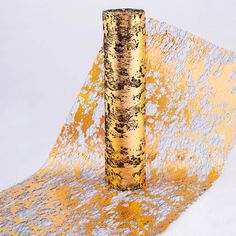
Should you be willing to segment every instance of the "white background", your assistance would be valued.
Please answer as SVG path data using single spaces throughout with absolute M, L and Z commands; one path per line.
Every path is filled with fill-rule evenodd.
M 102 44 L 102 10 L 110 8 L 122 8 L 126 7 L 143 8 L 146 12 L 146 16 L 170 23 L 203 37 L 223 47 L 236 50 L 236 0 L 155 0 L 151 1 L 145 0 L 101 0 L 97 1 L 85 0 L 0 0 L 0 189 L 3 189 L 23 180 L 32 174 L 44 163 L 66 117 L 97 53 Z M 177 220 L 170 227 L 163 235 L 170 236 L 236 236 L 236 167 L 236 147 L 232 152 L 223 174 L 213 187 L 208 191 Z

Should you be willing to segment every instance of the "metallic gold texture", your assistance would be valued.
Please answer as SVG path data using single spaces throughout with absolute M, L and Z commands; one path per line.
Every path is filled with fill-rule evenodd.
M 145 183 L 145 89 L 145 54 L 146 50 L 145 45 L 146 42 L 144 10 L 124 9 L 103 11 L 104 44 L 105 94 L 104 93 L 105 103 L 105 173 L 106 182 L 113 188 L 120 190 L 133 190 L 142 188 Z
M 171 223 L 201 195 L 207 190 L 220 175 L 228 154 L 235 143 L 236 121 L 236 53 L 216 46 L 196 36 L 168 24 L 150 19 L 146 25 L 147 34 L 146 57 L 146 144 L 147 160 L 146 179 L 147 183 L 146 188 L 134 191 L 119 191 L 108 188 L 104 180 L 104 167 L 105 163 L 104 154 L 105 145 L 104 122 L 104 82 L 103 51 L 99 52 L 86 81 L 79 94 L 50 154 L 47 162 L 34 175 L 22 182 L 0 193 L 0 236 L 13 235 L 21 236 L 28 235 L 52 236 L 117 235 L 141 235 L 154 236 L 166 230 Z

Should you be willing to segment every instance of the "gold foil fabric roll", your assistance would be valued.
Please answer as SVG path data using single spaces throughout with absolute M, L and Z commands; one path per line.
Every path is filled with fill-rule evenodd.
M 0 235 L 48 235 L 64 235 L 68 236 L 81 235 L 157 235 L 167 229 L 170 223 L 177 219 L 185 209 L 191 210 L 190 205 L 209 188 L 222 172 L 226 158 L 235 143 L 236 123 L 236 53 L 216 46 L 183 30 L 159 21 L 152 19 L 146 22 L 147 37 L 146 54 L 146 151 L 147 155 L 146 170 L 146 188 L 133 191 L 119 191 L 109 188 L 105 182 L 104 177 L 105 160 L 104 155 L 105 146 L 104 103 L 104 84 L 103 51 L 99 53 L 89 73 L 87 80 L 79 93 L 46 163 L 32 176 L 24 181 L 0 193 Z
M 105 105 L 105 169 L 106 181 L 110 187 L 120 190 L 132 190 L 142 188 L 145 183 L 145 89 L 145 54 L 146 50 L 145 45 L 146 41 L 145 26 L 144 10 L 122 9 L 120 10 L 109 10 L 103 12 L 104 42 L 104 59 Z

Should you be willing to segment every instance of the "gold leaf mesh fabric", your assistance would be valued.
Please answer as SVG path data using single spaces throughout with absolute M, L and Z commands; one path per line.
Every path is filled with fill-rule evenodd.
M 170 223 L 174 220 L 218 178 L 222 170 L 226 158 L 235 141 L 236 121 L 236 54 L 209 43 L 189 33 L 167 24 L 150 19 L 147 23 L 147 35 L 146 118 L 147 185 L 145 190 L 128 191 L 122 192 L 108 189 L 105 184 L 104 177 L 104 139 L 103 54 L 101 50 L 98 55 L 86 81 L 82 88 L 54 146 L 51 151 L 47 162 L 30 178 L 0 193 L 0 235 L 134 235 L 156 235 L 166 229 Z
M 104 72 L 104 90 L 105 140 L 105 182 L 112 188 L 119 190 L 136 190 L 144 187 L 146 178 L 145 145 L 145 87 L 146 81 L 145 74 L 146 44 L 145 15 L 143 10 L 127 9 L 117 9 L 113 10 L 108 10 L 103 12 L 104 43 L 103 48 Z

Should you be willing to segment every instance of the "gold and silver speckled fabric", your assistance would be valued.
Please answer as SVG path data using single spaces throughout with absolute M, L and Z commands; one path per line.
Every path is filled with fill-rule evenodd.
M 104 84 L 103 51 L 99 52 L 86 81 L 78 96 L 74 105 L 49 156 L 47 163 L 31 177 L 23 182 L 0 193 L 0 235 L 129 235 L 156 235 L 166 229 L 170 223 L 174 220 L 218 178 L 223 168 L 227 155 L 235 143 L 236 119 L 236 54 L 216 46 L 178 28 L 151 19 L 147 22 L 146 75 L 146 151 L 147 157 L 146 182 L 146 188 L 142 190 L 128 191 L 119 191 L 107 189 L 104 178 L 105 151 L 104 116 Z
M 104 53 L 104 89 L 105 111 L 105 180 L 110 187 L 120 190 L 133 190 L 143 188 L 145 185 L 146 174 L 145 147 L 145 75 L 146 42 L 145 21 L 145 15 L 143 10 L 129 9 L 117 9 L 113 10 L 103 11 L 104 41 L 103 49 Z

